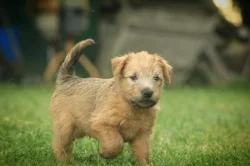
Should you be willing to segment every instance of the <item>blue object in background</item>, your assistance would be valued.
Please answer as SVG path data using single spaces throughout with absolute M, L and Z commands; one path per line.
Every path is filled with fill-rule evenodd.
M 13 37 L 14 41 L 11 42 L 16 42 L 15 44 L 21 45 L 20 44 L 20 36 L 19 32 L 17 28 L 0 28 L 0 51 L 4 53 L 5 58 L 9 61 L 12 62 L 14 61 L 16 57 L 15 52 L 13 48 L 13 44 L 15 43 L 11 43 L 10 38 L 10 36 Z

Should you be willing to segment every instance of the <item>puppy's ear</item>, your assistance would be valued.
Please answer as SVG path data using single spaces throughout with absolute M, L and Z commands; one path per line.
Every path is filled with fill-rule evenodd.
M 170 84 L 171 80 L 172 66 L 168 64 L 168 62 L 164 59 L 158 55 L 156 55 L 157 59 L 160 63 L 161 67 L 162 65 L 163 70 L 164 78 L 167 83 Z
M 112 66 L 113 77 L 114 76 L 116 76 L 120 74 L 125 66 L 126 62 L 128 58 L 128 57 L 127 55 L 123 55 L 125 56 L 116 57 L 111 60 Z

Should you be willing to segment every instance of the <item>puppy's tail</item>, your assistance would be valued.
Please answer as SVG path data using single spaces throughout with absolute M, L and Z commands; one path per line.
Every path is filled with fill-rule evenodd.
M 59 70 L 57 79 L 56 83 L 59 84 L 68 80 L 68 78 L 69 78 L 75 74 L 75 72 L 74 65 L 75 65 L 84 49 L 91 45 L 95 43 L 94 40 L 90 39 L 86 39 L 76 44 L 67 55 L 64 61 Z

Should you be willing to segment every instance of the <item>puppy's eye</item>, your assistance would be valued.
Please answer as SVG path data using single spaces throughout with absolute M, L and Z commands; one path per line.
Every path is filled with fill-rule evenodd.
M 154 76 L 154 80 L 157 81 L 161 80 L 160 79 L 159 76 Z
M 138 79 L 136 75 L 132 75 L 134 76 L 130 76 L 130 78 L 132 81 L 136 81 Z

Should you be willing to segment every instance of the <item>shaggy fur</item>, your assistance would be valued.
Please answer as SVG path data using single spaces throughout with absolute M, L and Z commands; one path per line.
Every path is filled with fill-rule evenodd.
M 73 150 L 73 142 L 76 138 L 80 138 L 87 136 L 94 138 L 99 141 L 101 145 L 100 154 L 103 158 L 110 159 L 115 157 L 121 153 L 125 142 L 129 142 L 133 151 L 137 163 L 149 164 L 149 159 L 150 139 L 155 121 L 157 112 L 159 109 L 158 102 L 164 82 L 170 83 L 170 74 L 172 67 L 162 58 L 158 55 L 154 54 L 152 55 L 146 52 L 131 53 L 112 59 L 112 69 L 114 77 L 109 79 L 89 78 L 80 78 L 75 76 L 73 67 L 80 56 L 82 51 L 88 46 L 94 43 L 90 38 L 77 44 L 67 56 L 59 71 L 58 75 L 56 88 L 51 100 L 50 110 L 53 120 L 54 133 L 53 146 L 54 152 L 58 161 L 68 160 L 73 161 L 72 148 Z

